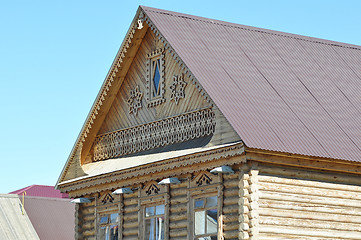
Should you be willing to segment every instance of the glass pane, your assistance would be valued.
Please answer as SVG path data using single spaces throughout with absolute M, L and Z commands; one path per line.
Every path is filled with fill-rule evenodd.
M 111 214 L 110 217 L 110 223 L 114 223 L 118 222 L 119 218 L 119 217 L 118 213 L 113 213 L 115 214 Z
M 155 239 L 158 240 L 164 240 L 164 221 L 163 217 L 159 217 L 155 219 L 156 221 L 156 234 Z
M 197 211 L 199 212 L 195 212 L 195 220 L 194 218 L 195 226 L 195 234 L 197 235 L 201 234 L 205 234 L 205 211 Z
M 217 240 L 217 236 L 212 236 L 211 235 L 210 240 Z
M 204 200 L 202 199 L 198 199 L 196 200 L 195 201 L 195 206 L 196 210 L 198 208 L 203 208 L 204 206 Z
M 153 207 L 147 207 L 146 210 L 146 217 L 153 216 L 154 216 L 155 212 L 155 208 Z
M 165 205 L 159 205 L 157 206 L 156 207 L 156 211 L 155 215 L 163 215 L 165 210 Z
M 150 240 L 155 240 L 154 238 L 155 232 L 154 234 L 155 223 L 155 219 L 153 218 L 151 219 L 149 219 L 145 220 L 145 239 Z
M 153 76 L 154 90 L 155 90 L 154 92 L 154 96 L 158 95 L 159 86 L 160 78 L 159 68 L 159 64 L 157 63 L 155 67 L 155 71 Z
M 118 240 L 118 225 L 113 225 L 111 226 L 110 227 L 110 240 Z
M 207 210 L 207 233 L 217 233 L 218 226 L 217 221 L 217 209 L 210 209 L 212 210 Z
M 213 197 L 208 197 L 207 200 L 206 204 L 206 208 L 210 207 L 214 207 L 217 206 L 217 196 L 211 196 Z
M 100 224 L 108 223 L 108 216 L 107 215 L 105 216 L 101 216 L 100 220 Z
M 99 230 L 99 239 L 104 240 L 106 239 L 106 227 L 101 227 Z

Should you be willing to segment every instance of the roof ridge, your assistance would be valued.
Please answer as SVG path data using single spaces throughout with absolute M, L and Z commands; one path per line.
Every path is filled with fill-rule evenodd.
M 244 25 L 236 23 L 228 22 L 220 20 L 203 17 L 187 14 L 180 13 L 172 11 L 164 10 L 155 8 L 147 7 L 142 6 L 143 10 L 157 13 L 161 14 L 170 15 L 176 17 L 186 18 L 192 20 L 199 21 L 207 23 L 215 24 L 227 27 L 230 27 L 242 29 L 249 31 L 259 32 L 282 37 L 291 38 L 304 41 L 317 43 L 327 45 L 340 47 L 359 50 L 361 51 L 361 46 L 353 44 L 345 43 L 326 39 L 291 33 L 283 32 L 281 31 L 262 28 Z

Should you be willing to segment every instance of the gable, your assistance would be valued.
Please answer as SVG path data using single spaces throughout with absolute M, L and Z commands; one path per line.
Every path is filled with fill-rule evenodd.
M 123 162 L 125 167 L 129 166 L 124 158 L 136 154 L 140 155 L 174 151 L 183 149 L 196 148 L 200 149 L 233 142 L 240 141 L 239 136 L 233 129 L 218 108 L 204 91 L 198 81 L 192 77 L 188 69 L 177 60 L 172 52 L 166 49 L 165 42 L 157 37 L 153 30 L 148 27 L 147 23 L 143 23 L 142 29 L 137 29 L 134 34 L 138 32 L 137 44 L 129 43 L 132 49 L 133 55 L 129 58 L 129 50 L 124 56 L 127 61 L 117 66 L 120 70 L 125 69 L 122 64 L 128 65 L 126 71 L 119 75 L 119 70 L 113 77 L 113 82 L 109 89 L 110 95 L 104 96 L 102 105 L 95 110 L 102 113 L 92 123 L 89 132 L 74 152 L 61 177 L 63 181 L 85 176 L 91 173 L 101 174 L 100 170 L 94 171 L 94 167 L 100 169 L 103 161 L 118 159 L 117 170 L 121 170 Z M 158 60 L 160 76 L 158 80 L 159 88 L 156 92 L 152 91 L 155 85 L 152 86 L 153 76 L 151 66 L 154 55 Z

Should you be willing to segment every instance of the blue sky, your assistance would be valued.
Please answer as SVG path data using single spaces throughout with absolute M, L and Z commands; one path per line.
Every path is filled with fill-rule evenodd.
M 72 1 L 66 0 L 59 1 L 17 0 L 8 1 L 0 0 L 0 105 L 1 109 L 0 128 L 1 132 L 0 145 L 0 193 L 5 193 L 34 184 L 54 185 L 55 184 L 94 100 L 139 5 L 148 6 L 253 26 L 361 45 L 361 1 L 355 0 L 334 1 L 330 0 L 276 1 L 245 1 L 241 0 L 205 1 L 189 0 L 177 1 L 162 0 L 152 1 L 132 1 L 110 0 L 101 1 L 83 0 Z

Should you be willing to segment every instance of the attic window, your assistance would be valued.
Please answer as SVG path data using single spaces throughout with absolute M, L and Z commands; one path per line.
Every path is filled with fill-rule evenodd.
M 162 103 L 165 101 L 164 96 L 164 49 L 160 48 L 155 50 L 148 54 L 147 65 L 147 97 L 148 107 L 153 107 Z
M 156 97 L 160 95 L 160 90 L 159 86 L 160 80 L 160 70 L 159 72 L 160 64 L 160 59 L 158 58 L 151 61 L 152 79 L 152 85 L 153 83 L 152 89 L 152 93 L 153 97 Z

